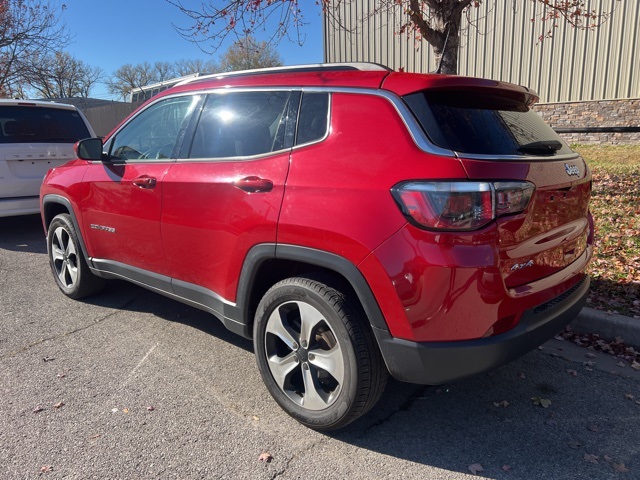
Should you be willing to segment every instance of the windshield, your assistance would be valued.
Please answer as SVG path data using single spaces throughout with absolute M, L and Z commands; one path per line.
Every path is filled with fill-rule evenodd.
M 494 95 L 484 95 L 473 92 L 433 92 L 423 91 L 403 97 L 432 143 L 441 147 L 467 154 L 500 155 L 535 155 L 546 156 L 571 153 L 570 149 L 562 139 L 542 119 L 539 115 L 522 103 L 508 98 Z
M 83 120 L 77 111 L 56 108 L 25 106 L 5 106 L 0 108 L 0 143 L 72 143 L 91 136 Z

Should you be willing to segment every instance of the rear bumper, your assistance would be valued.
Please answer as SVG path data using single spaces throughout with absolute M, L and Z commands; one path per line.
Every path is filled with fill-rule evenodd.
M 412 383 L 436 385 L 462 379 L 480 373 L 488 371 L 519 357 L 540 345 L 560 331 L 576 317 L 586 302 L 590 281 L 587 275 L 582 280 L 564 293 L 548 302 L 525 311 L 519 323 L 512 330 L 496 336 L 465 341 L 439 342 L 415 342 L 391 337 L 389 332 L 373 328 L 388 369 L 392 376 L 398 380 Z
M 40 213 L 40 209 L 39 196 L 35 196 L 31 197 L 5 198 L 0 198 L 0 217 L 5 217 Z

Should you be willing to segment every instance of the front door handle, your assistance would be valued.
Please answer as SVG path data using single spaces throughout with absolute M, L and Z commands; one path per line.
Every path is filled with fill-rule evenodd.
M 233 185 L 238 188 L 249 193 L 255 193 L 268 192 L 273 189 L 273 182 L 270 180 L 261 178 L 257 176 L 250 176 L 234 181 Z
M 157 183 L 156 178 L 147 176 L 142 176 L 135 179 L 134 179 L 132 183 L 136 186 L 140 188 L 148 189 L 155 188 L 156 184 Z

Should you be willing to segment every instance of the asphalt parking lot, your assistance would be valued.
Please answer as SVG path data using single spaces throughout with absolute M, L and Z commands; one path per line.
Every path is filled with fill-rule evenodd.
M 0 479 L 46 478 L 97 479 L 179 478 L 332 479 L 398 478 L 453 479 L 473 478 L 471 470 L 488 479 L 591 479 L 640 478 L 640 372 L 583 348 L 555 340 L 515 362 L 488 374 L 448 386 L 426 387 L 392 382 L 375 410 L 342 431 L 328 435 L 314 432 L 294 422 L 273 402 L 262 383 L 254 361 L 251 342 L 230 334 L 212 316 L 128 284 L 114 281 L 105 292 L 84 301 L 72 301 L 59 292 L 49 271 L 44 236 L 38 217 L 0 218 Z M 271 462 L 259 461 L 262 453 L 269 453 Z

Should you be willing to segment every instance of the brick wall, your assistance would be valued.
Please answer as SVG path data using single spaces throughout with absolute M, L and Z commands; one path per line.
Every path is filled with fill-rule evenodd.
M 640 127 L 640 99 L 628 99 L 624 100 L 610 100 L 579 102 L 537 104 L 534 109 L 554 128 L 623 127 Z M 640 144 L 640 132 L 599 132 L 595 133 L 562 133 L 561 136 L 569 143 L 583 143 L 592 144 L 596 143 L 619 144 Z

